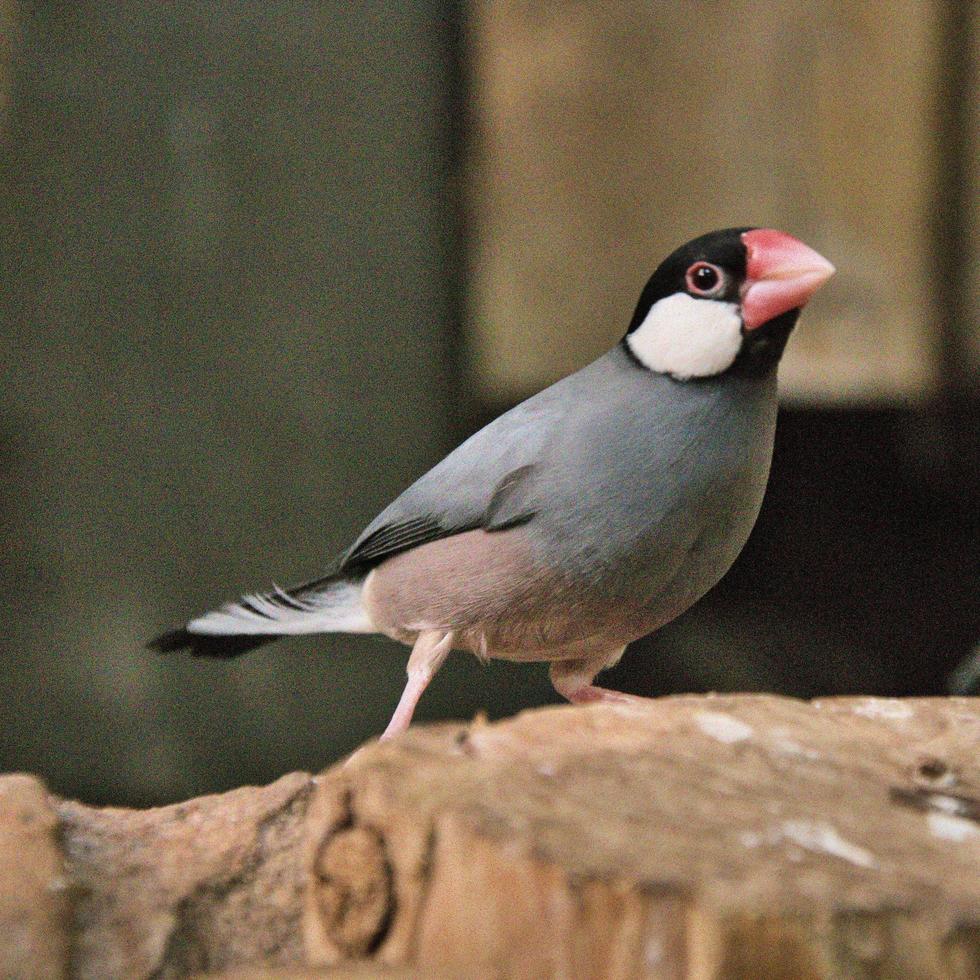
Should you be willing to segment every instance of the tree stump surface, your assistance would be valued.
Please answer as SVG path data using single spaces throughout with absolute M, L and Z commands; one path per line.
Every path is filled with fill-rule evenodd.
M 975 980 L 980 976 L 980 699 L 839 698 L 810 702 L 772 696 L 674 696 L 620 706 L 544 708 L 497 723 L 446 724 L 412 730 L 399 740 L 370 744 L 318 777 L 296 772 L 276 782 L 145 811 L 91 807 L 54 798 L 31 776 L 0 777 L 0 976 L 177 977 L 206 973 L 230 978 L 403 977 L 924 978 Z

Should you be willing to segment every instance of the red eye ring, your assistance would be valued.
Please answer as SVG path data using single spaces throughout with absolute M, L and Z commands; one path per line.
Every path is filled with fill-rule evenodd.
M 723 271 L 717 266 L 704 261 L 699 261 L 691 265 L 688 269 L 685 276 L 687 288 L 693 295 L 705 297 L 712 297 L 720 294 L 724 287 L 725 279 Z

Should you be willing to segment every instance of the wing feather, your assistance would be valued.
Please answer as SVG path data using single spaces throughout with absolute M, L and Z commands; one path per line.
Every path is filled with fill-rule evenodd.
M 534 490 L 542 449 L 553 433 L 550 399 L 543 397 L 547 392 L 515 408 L 482 429 L 411 486 L 367 527 L 341 560 L 340 569 L 346 573 L 366 571 L 393 555 L 439 539 L 480 528 L 496 532 L 531 520 L 535 513 Z
M 422 515 L 383 525 L 361 537 L 343 558 L 341 568 L 345 571 L 356 571 L 360 568 L 368 568 L 393 555 L 456 532 L 431 515 Z

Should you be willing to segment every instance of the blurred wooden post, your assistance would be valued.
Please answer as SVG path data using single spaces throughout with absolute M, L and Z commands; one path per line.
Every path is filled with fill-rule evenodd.
M 932 310 L 930 230 L 936 151 L 934 103 L 941 57 L 936 28 L 936 0 L 842 5 L 823 0 L 759 4 L 745 0 L 700 4 L 652 4 L 629 0 L 537 5 L 508 0 L 481 0 L 474 4 L 469 39 L 474 60 L 475 136 L 470 168 L 474 242 L 470 307 L 476 377 L 492 401 L 512 400 L 579 366 L 620 337 L 640 288 L 656 262 L 677 244 L 714 227 L 748 224 L 779 226 L 811 243 L 836 263 L 840 274 L 816 299 L 790 346 L 781 374 L 785 394 L 805 400 L 892 402 L 929 396 L 936 384 L 937 326 Z

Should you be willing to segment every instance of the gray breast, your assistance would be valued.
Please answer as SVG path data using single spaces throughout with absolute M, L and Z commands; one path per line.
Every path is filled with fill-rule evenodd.
M 777 405 L 775 375 L 759 379 L 729 377 L 682 383 L 617 361 L 615 352 L 596 363 L 597 372 L 580 390 L 581 405 L 552 446 L 543 477 L 534 489 L 540 518 L 528 526 L 530 542 L 536 557 L 607 599 L 643 610 L 645 633 L 677 615 L 713 586 L 726 572 L 745 543 L 761 507 L 770 465 Z

